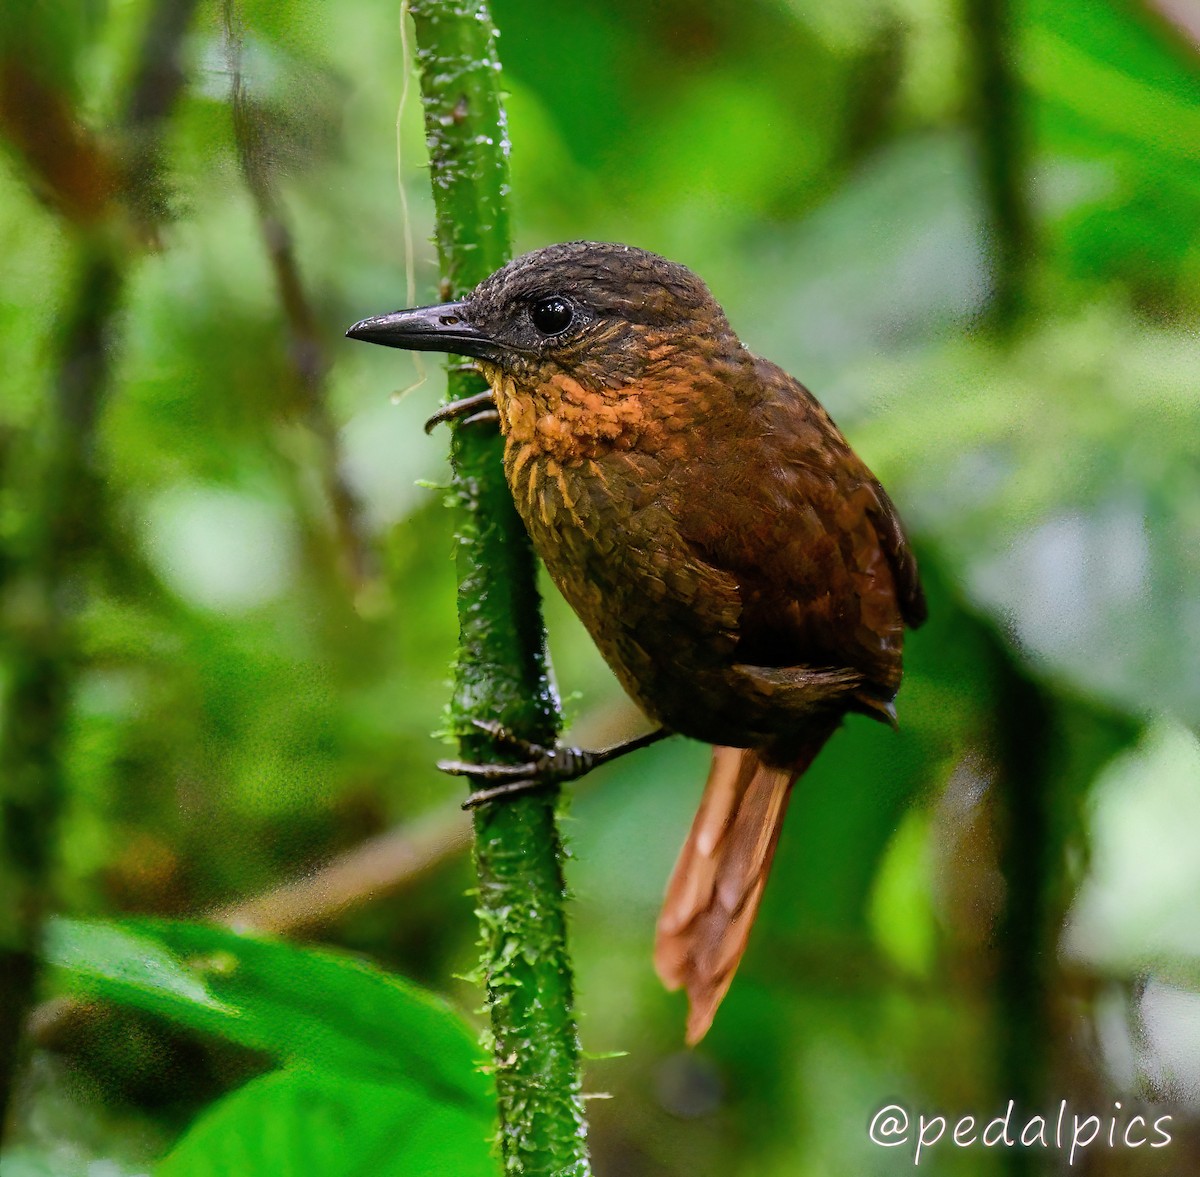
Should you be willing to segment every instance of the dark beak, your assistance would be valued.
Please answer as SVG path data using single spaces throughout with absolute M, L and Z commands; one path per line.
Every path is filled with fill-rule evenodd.
M 353 325 L 346 333 L 347 337 L 406 350 L 446 352 L 475 358 L 497 359 L 503 349 L 486 334 L 470 324 L 465 316 L 467 304 L 463 301 L 397 311 L 389 314 L 365 319 Z

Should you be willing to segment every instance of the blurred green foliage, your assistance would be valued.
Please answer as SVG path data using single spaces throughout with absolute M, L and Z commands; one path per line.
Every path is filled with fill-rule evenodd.
M 1153 1154 L 1090 1149 L 1088 1173 L 1182 1173 L 1200 1169 L 1200 925 L 1195 841 L 1200 693 L 1200 72 L 1195 32 L 1170 4 L 1013 2 L 1001 54 L 1015 70 L 1017 171 L 1030 216 L 1018 316 L 1004 331 L 988 317 L 995 280 L 971 39 L 961 7 L 938 0 L 542 4 L 496 0 L 513 148 L 513 199 L 519 247 L 576 237 L 623 240 L 663 252 L 703 273 L 745 340 L 812 386 L 900 505 L 924 562 L 932 620 L 910 643 L 899 736 L 851 718 L 798 791 L 751 949 L 708 1040 L 684 1054 L 680 1000 L 661 992 L 649 962 L 657 903 L 705 774 L 705 750 L 673 740 L 581 783 L 567 822 L 581 1024 L 589 1065 L 598 1174 L 881 1174 L 911 1165 L 911 1150 L 872 1147 L 865 1126 L 883 1104 L 989 1118 L 1015 1097 L 1036 1110 L 1160 1101 L 1177 1116 L 1172 1145 Z M 430 370 L 420 386 L 410 358 L 342 342 L 345 324 L 407 301 L 394 127 L 403 73 L 398 5 L 244 2 L 242 72 L 277 221 L 268 223 L 241 175 L 221 5 L 199 5 L 183 43 L 184 85 L 162 128 L 161 170 L 106 189 L 97 170 L 119 165 L 153 2 L 7 4 L 0 20 L 0 355 L 0 682 L 9 727 L 44 582 L 32 577 L 55 450 L 73 430 L 52 390 L 72 368 L 71 318 L 89 260 L 101 254 L 119 276 L 101 316 L 103 405 L 87 450 L 97 489 L 72 506 L 85 527 L 53 582 L 68 641 L 53 658 L 67 698 L 55 748 L 65 798 L 47 894 L 56 908 L 86 917 L 220 915 L 260 896 L 259 921 L 358 954 L 472 1008 L 473 923 L 452 786 L 432 769 L 456 638 L 451 523 L 441 504 L 446 439 L 421 432 L 443 378 Z M 342 1170 L 338 1137 L 414 1140 L 405 1173 L 475 1173 L 476 1153 L 419 1159 L 470 1135 L 454 1104 L 405 1104 L 378 1075 L 321 1066 L 98 981 L 108 960 L 142 961 L 160 995 L 178 965 L 261 944 L 183 924 L 58 924 L 50 956 L 63 965 L 63 929 L 73 929 L 73 968 L 44 977 L 0 1173 L 140 1173 L 174 1146 L 165 1174 Z M 581 743 L 635 732 L 639 721 L 563 603 L 547 591 L 552 655 Z M 393 853 L 379 876 L 363 869 L 353 899 L 285 920 L 273 891 L 394 827 L 425 822 L 422 858 Z M 261 962 L 263 984 L 310 986 L 332 1042 L 373 999 L 303 970 L 362 978 L 366 967 L 300 952 Z M 431 220 L 416 102 L 401 112 L 402 174 L 417 239 L 418 298 L 434 298 Z M 1055 1155 L 943 1145 L 922 1156 L 923 1172 L 1055 1172 Z M 293 253 L 316 334 L 299 336 L 271 265 L 282 240 Z M 407 1079 L 444 1055 L 405 1041 L 394 1054 Z M 167 203 L 148 230 L 136 196 L 155 182 Z M 388 1056 L 402 1019 L 369 1044 Z
M 67 972 L 82 992 L 139 1009 L 272 1056 L 283 1067 L 240 1088 L 191 1128 L 157 1171 L 178 1176 L 229 1173 L 352 1173 L 366 1171 L 401 1174 L 488 1174 L 495 1168 L 486 1142 L 493 1120 L 491 1083 L 481 1074 L 483 1056 L 461 1018 L 413 987 L 348 959 L 246 937 L 219 928 L 181 923 L 112 925 L 58 920 L 47 931 L 46 960 Z

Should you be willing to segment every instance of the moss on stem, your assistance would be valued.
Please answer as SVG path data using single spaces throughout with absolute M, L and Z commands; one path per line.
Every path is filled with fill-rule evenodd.
M 549 791 L 479 808 L 475 813 L 478 905 L 499 1104 L 501 1147 L 507 1174 L 589 1174 L 571 967 L 567 951 L 561 844 L 555 820 L 556 792 Z M 549 675 L 533 554 L 503 477 L 501 440 L 491 428 L 456 427 L 452 443 L 453 490 L 459 511 L 458 546 L 460 641 L 453 712 L 465 760 L 496 760 L 502 755 L 488 737 L 470 726 L 472 716 L 499 721 L 513 733 L 541 743 L 553 742 L 560 726 L 559 705 Z M 499 90 L 494 28 L 486 4 L 447 0 L 416 0 L 412 2 L 445 299 L 465 293 L 509 258 L 508 144 Z M 483 390 L 479 376 L 452 364 L 447 385 L 450 400 Z

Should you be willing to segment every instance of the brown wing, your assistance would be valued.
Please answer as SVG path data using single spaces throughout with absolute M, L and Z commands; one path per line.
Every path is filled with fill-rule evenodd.
M 927 618 L 927 604 L 915 557 L 909 545 L 896 507 L 883 487 L 872 478 L 879 506 L 876 519 L 878 537 L 892 569 L 898 599 L 904 621 L 912 628 L 919 628 Z
M 893 504 L 811 393 L 776 366 L 759 360 L 740 427 L 729 432 L 692 470 L 680 511 L 681 533 L 704 561 L 736 577 L 742 601 L 737 660 L 761 666 L 850 666 L 864 671 L 886 700 L 899 685 L 904 624 L 919 625 L 926 608 L 916 567 Z

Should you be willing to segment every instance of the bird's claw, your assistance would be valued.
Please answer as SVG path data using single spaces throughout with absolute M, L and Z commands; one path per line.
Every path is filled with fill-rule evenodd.
M 463 418 L 459 425 L 466 425 L 483 421 L 499 421 L 499 415 L 495 407 L 494 396 L 490 389 L 442 406 L 425 421 L 424 430 L 427 435 L 440 423 Z
M 465 417 L 460 422 L 459 428 L 464 428 L 468 426 L 484 423 L 499 425 L 500 421 L 500 415 L 498 410 L 494 409 L 486 409 Z
M 522 764 L 472 763 L 456 760 L 439 761 L 438 768 L 453 775 L 464 775 L 495 782 L 492 787 L 472 793 L 462 805 L 465 810 L 502 797 L 548 789 L 579 778 L 598 766 L 632 751 L 654 743 L 670 734 L 666 729 L 658 729 L 605 749 L 589 750 L 564 745 L 544 746 L 518 736 L 497 722 L 472 718 L 472 725 L 492 738 L 495 742 L 524 758 Z
M 463 804 L 463 808 L 472 808 L 499 797 L 550 788 L 575 779 L 587 773 L 597 763 L 597 754 L 580 748 L 556 745 L 548 747 L 515 735 L 502 725 L 492 721 L 472 719 L 472 725 L 492 737 L 495 742 L 525 758 L 523 763 L 473 763 L 456 760 L 438 761 L 438 769 L 452 775 L 463 775 L 497 783 L 493 787 L 472 793 Z

